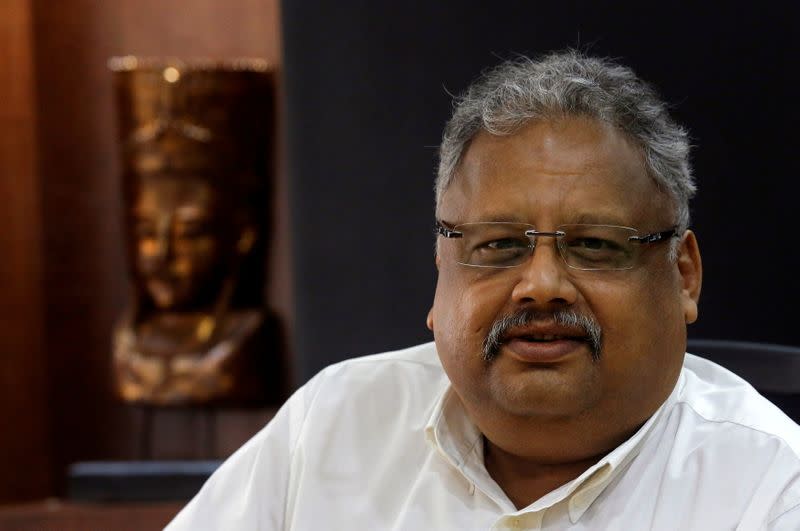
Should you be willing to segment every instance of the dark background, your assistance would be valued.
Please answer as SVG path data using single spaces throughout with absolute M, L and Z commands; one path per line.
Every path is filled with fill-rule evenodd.
M 794 322 L 800 284 L 796 280 L 799 257 L 793 234 L 798 190 L 796 68 L 799 11 L 795 4 L 774 2 L 695 4 L 624 2 L 417 2 L 322 2 L 291 0 L 282 4 L 288 157 L 287 170 L 290 179 L 295 313 L 294 341 L 296 377 L 300 384 L 325 365 L 348 357 L 407 346 L 432 339 L 423 322 L 432 300 L 435 278 L 433 259 L 433 179 L 440 133 L 450 113 L 451 93 L 459 93 L 483 69 L 517 53 L 532 54 L 572 46 L 599 55 L 616 57 L 659 88 L 664 98 L 674 105 L 674 116 L 692 132 L 693 160 L 699 191 L 692 205 L 693 228 L 699 236 L 705 269 L 700 320 L 689 328 L 691 337 L 736 339 L 800 345 Z

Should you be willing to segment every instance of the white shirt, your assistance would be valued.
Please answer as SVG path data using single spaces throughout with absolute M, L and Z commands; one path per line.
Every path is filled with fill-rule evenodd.
M 525 508 L 518 511 L 483 466 L 482 436 L 454 397 L 432 342 L 401 351 L 354 359 L 328 367 L 296 392 L 268 425 L 226 461 L 169 526 L 167 530 L 425 530 L 505 530 L 518 529 L 631 531 L 800 530 L 800 428 L 742 379 L 707 360 L 687 354 L 677 385 L 666 401 L 638 432 L 576 479 L 556 489 Z

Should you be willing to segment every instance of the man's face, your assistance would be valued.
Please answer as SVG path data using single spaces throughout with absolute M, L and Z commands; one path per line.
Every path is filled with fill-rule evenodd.
M 685 323 L 695 320 L 700 268 L 694 237 L 688 232 L 681 241 L 681 257 L 676 263 L 668 258 L 670 242 L 647 246 L 634 269 L 619 271 L 581 271 L 568 268 L 560 257 L 553 238 L 538 237 L 534 255 L 520 266 L 508 269 L 473 268 L 456 263 L 455 241 L 439 237 L 437 262 L 439 274 L 434 302 L 429 319 L 441 360 L 458 396 L 478 425 L 502 416 L 548 419 L 573 419 L 603 414 L 608 422 L 643 422 L 672 390 L 680 370 L 685 346 Z M 639 151 L 620 133 L 605 124 L 585 118 L 566 118 L 551 122 L 532 122 L 511 136 L 499 137 L 482 132 L 473 139 L 441 204 L 437 217 L 450 226 L 479 221 L 510 221 L 528 223 L 540 231 L 554 231 L 561 224 L 588 223 L 634 227 L 643 234 L 670 229 L 675 223 L 672 205 L 647 174 Z M 588 342 L 548 337 L 581 335 L 577 329 L 554 326 L 549 314 L 562 309 L 596 320 L 602 329 L 602 348 L 596 359 Z M 485 361 L 481 347 L 495 320 L 527 309 L 540 315 L 532 324 L 510 330 L 495 357 Z M 529 346 L 532 357 L 523 356 L 528 339 L 538 342 Z
M 134 230 L 134 247 L 137 275 L 156 306 L 162 309 L 178 309 L 189 308 L 198 303 L 207 289 L 218 285 L 222 252 L 214 208 L 217 201 L 213 193 L 213 188 L 201 179 L 156 177 L 143 179 L 133 208 Z

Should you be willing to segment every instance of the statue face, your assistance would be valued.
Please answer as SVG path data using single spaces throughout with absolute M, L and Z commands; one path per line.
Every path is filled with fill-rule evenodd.
M 158 309 L 191 309 L 213 299 L 213 295 L 219 287 L 223 273 L 222 231 L 215 211 L 218 202 L 212 187 L 202 179 L 187 177 L 158 177 L 142 178 L 133 206 L 133 236 L 136 276 Z

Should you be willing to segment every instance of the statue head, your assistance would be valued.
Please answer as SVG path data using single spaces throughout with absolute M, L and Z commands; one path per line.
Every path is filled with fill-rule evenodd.
M 249 256 L 263 250 L 262 240 L 266 231 L 272 115 L 272 85 L 269 72 L 262 61 L 205 62 L 157 61 L 125 57 L 112 60 L 117 94 L 124 168 L 123 176 L 129 256 L 138 307 L 157 312 L 205 310 L 234 295 L 233 277 L 250 283 L 250 303 L 260 299 L 261 286 L 256 287 L 257 296 L 253 297 L 253 284 L 263 283 L 263 251 L 259 265 Z M 244 276 L 241 271 L 250 261 L 249 270 Z
M 158 310 L 201 308 L 213 303 L 222 286 L 224 279 L 235 266 L 236 258 L 245 256 L 253 245 L 235 245 L 241 240 L 254 239 L 255 227 L 235 223 L 234 216 L 223 200 L 218 189 L 207 179 L 196 176 L 165 175 L 144 177 L 139 182 L 131 205 L 130 220 L 130 233 L 133 254 L 134 276 L 142 291 Z

